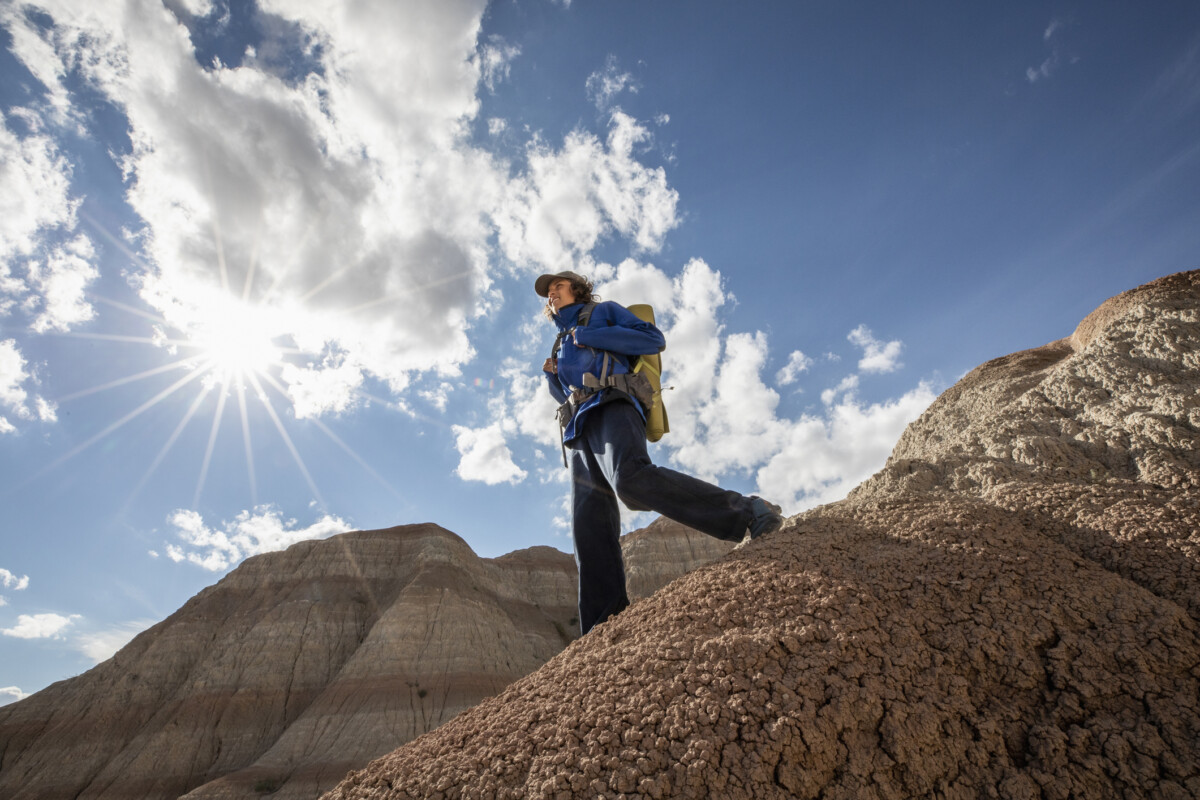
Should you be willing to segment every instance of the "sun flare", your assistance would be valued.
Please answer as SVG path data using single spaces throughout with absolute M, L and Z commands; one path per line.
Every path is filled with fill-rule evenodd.
M 225 298 L 208 303 L 188 332 L 189 343 L 198 349 L 202 360 L 223 381 L 267 372 L 270 368 L 283 365 L 283 351 L 274 343 L 279 334 L 266 309 L 255 307 L 231 298 Z

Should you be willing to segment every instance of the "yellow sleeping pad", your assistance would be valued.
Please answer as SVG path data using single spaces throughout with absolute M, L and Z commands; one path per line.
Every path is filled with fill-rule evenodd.
M 649 380 L 653 388 L 653 402 L 647 412 L 647 420 L 646 437 L 648 441 L 657 442 L 669 429 L 668 418 L 662 396 L 661 375 L 661 358 L 659 354 L 639 356 L 637 363 L 633 368 L 633 372 L 645 375 Z M 628 305 L 628 310 L 643 321 L 655 324 L 654 310 L 647 304 Z

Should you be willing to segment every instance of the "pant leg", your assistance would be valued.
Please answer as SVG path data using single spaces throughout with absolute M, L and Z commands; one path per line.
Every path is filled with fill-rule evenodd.
M 753 518 L 750 499 L 736 492 L 726 490 L 678 471 L 653 465 L 647 452 L 643 420 L 634 407 L 626 402 L 614 401 L 592 410 L 581 438 L 598 461 L 607 483 L 628 507 L 638 510 L 650 510 L 719 539 L 740 542 Z
M 629 605 L 623 561 L 620 545 L 620 516 L 616 496 L 609 484 L 599 463 L 587 443 L 580 441 L 570 451 L 570 468 L 572 481 L 573 535 L 575 555 L 579 575 L 578 606 L 581 632 L 585 634 L 593 627 L 619 612 Z

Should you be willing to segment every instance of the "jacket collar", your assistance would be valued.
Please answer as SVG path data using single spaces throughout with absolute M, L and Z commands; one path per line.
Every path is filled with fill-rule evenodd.
M 578 316 L 584 307 L 585 303 L 575 303 L 565 307 L 558 312 L 554 314 L 553 318 L 557 326 L 561 331 L 565 331 L 575 327 Z

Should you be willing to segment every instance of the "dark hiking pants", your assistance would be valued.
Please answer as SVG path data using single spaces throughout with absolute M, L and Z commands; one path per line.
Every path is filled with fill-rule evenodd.
M 592 409 L 586 419 L 583 432 L 569 446 L 572 489 L 574 551 L 579 573 L 579 617 L 582 634 L 629 605 L 620 542 L 620 520 L 618 498 L 631 509 L 656 513 L 725 541 L 741 541 L 753 517 L 749 498 L 670 469 L 653 465 L 647 453 L 644 421 L 631 403 L 617 400 Z

